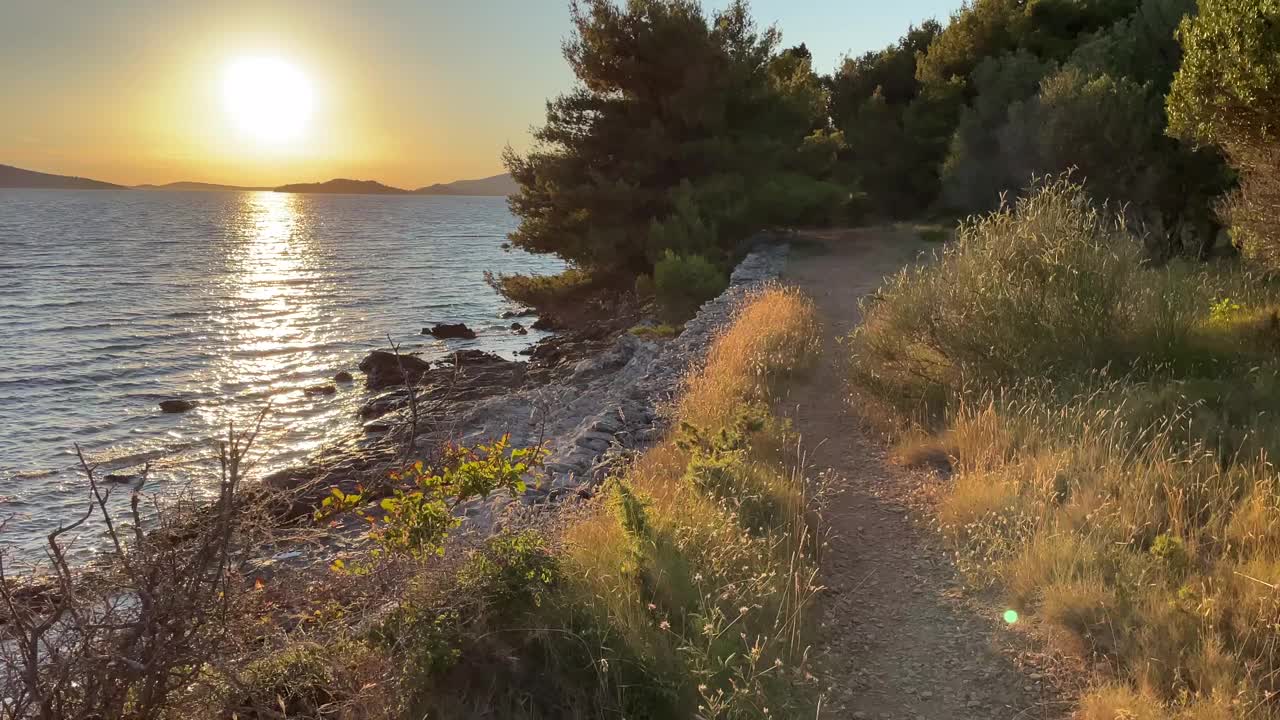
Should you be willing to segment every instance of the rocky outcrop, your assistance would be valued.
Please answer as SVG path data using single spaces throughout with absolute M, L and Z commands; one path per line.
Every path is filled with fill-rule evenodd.
M 660 408 L 675 395 L 687 370 L 701 361 L 714 334 L 728 322 L 741 296 L 778 275 L 786 261 L 786 245 L 765 245 L 749 253 L 732 274 L 729 289 L 704 305 L 677 338 L 637 337 L 611 318 L 586 329 L 550 337 L 534 346 L 527 362 L 516 362 L 474 349 L 457 352 L 435 366 L 415 357 L 375 351 L 360 364 L 371 388 L 386 389 L 361 408 L 365 432 L 331 448 L 303 466 L 278 472 L 263 480 L 265 489 L 283 498 L 278 513 L 282 519 L 306 518 L 332 486 L 352 493 L 375 478 L 385 478 L 407 441 L 407 429 L 416 427 L 416 453 L 451 442 L 467 445 L 491 441 L 507 433 L 515 447 L 545 443 L 550 451 L 543 476 L 518 500 L 502 494 L 467 503 L 455 510 L 467 517 L 467 529 L 482 534 L 492 531 L 507 514 L 536 510 L 565 499 L 589 496 L 616 460 L 659 439 L 667 421 Z M 398 373 L 401 362 L 412 387 L 419 415 L 416 426 L 409 421 L 409 392 Z
M 179 413 L 183 413 L 195 408 L 198 405 L 196 401 L 181 399 L 166 399 L 159 402 L 159 407 L 162 412 L 174 414 Z
M 438 339 L 475 339 L 478 335 L 464 323 L 438 323 L 431 327 L 422 329 L 423 334 L 429 334 Z
M 645 447 L 660 437 L 665 421 L 659 408 L 674 396 L 688 368 L 700 362 L 714 334 L 730 321 L 732 312 L 743 294 L 776 277 L 785 263 L 787 246 L 771 245 L 752 251 L 732 274 L 729 289 L 703 306 L 678 337 L 668 340 L 637 337 L 627 332 L 618 336 L 606 350 L 578 362 L 560 378 L 542 386 L 495 396 L 470 405 L 450 421 L 462 444 L 475 444 L 508 434 L 515 446 L 546 442 L 551 451 L 546 463 L 546 477 L 522 499 L 526 504 L 589 492 L 616 458 L 628 451 Z M 467 508 L 475 523 L 493 522 L 510 498 L 494 497 L 479 507 Z
M 413 384 L 419 386 L 416 397 L 422 417 L 430 419 L 446 414 L 451 403 L 471 401 L 514 390 L 523 386 L 529 374 L 528 363 L 510 361 L 487 352 L 471 349 L 453 353 L 435 366 L 416 374 Z M 377 418 L 409 405 L 409 390 L 402 385 L 370 398 L 360 409 L 360 416 L 367 420 Z
M 360 362 L 359 369 L 366 374 L 366 386 L 370 389 L 377 390 L 408 383 L 416 384 L 420 377 L 432 367 L 429 362 L 412 355 L 398 355 L 389 351 L 373 350 Z

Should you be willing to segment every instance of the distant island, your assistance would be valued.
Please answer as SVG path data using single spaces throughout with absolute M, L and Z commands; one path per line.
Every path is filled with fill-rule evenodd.
M 505 196 L 514 194 L 517 189 L 517 185 L 510 175 L 506 173 L 480 179 L 468 180 L 461 180 L 445 184 L 435 184 L 417 189 L 413 193 L 427 195 L 464 195 Z
M 271 191 L 289 193 L 409 195 L 506 196 L 516 192 L 517 187 L 510 175 L 505 173 L 484 178 L 433 184 L 412 190 L 394 187 L 376 181 L 337 178 L 322 182 L 288 184 L 275 187 L 265 186 L 245 186 L 186 181 L 163 184 L 143 184 L 132 187 L 84 178 L 43 173 L 0 164 L 0 188 L 72 189 L 77 190 L 91 189 L 120 190 L 134 189 L 148 191 Z
M 128 189 L 124 186 L 84 178 L 43 173 L 0 164 L 0 188 L 72 189 L 84 190 L 89 189 Z
M 135 189 L 150 190 L 202 191 L 267 191 L 275 189 L 269 186 L 249 186 L 227 185 L 201 182 L 181 181 L 161 185 L 145 184 L 134 186 Z
M 288 184 L 273 189 L 278 192 L 305 193 L 382 194 L 501 196 L 513 194 L 516 190 L 516 184 L 509 174 L 505 173 L 480 179 L 455 181 L 450 183 L 436 184 L 411 190 L 394 187 L 370 180 L 333 179 L 325 182 Z
M 295 193 L 367 194 L 412 194 L 407 190 L 393 187 L 371 180 L 356 180 L 339 178 L 323 182 L 287 184 L 274 188 L 274 192 Z

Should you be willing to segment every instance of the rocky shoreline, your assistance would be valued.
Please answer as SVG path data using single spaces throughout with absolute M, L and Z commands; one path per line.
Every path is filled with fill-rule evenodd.
M 462 351 L 438 363 L 377 351 L 360 363 L 370 389 L 383 389 L 360 408 L 365 434 L 336 442 L 306 464 L 270 474 L 261 482 L 275 497 L 279 521 L 304 521 L 334 487 L 348 493 L 379 485 L 403 457 L 421 457 L 449 443 L 473 446 L 508 434 L 514 447 L 544 443 L 550 451 L 542 475 L 519 499 L 501 495 L 466 503 L 456 510 L 466 516 L 465 531 L 484 536 L 498 529 L 507 515 L 577 497 L 589 497 L 615 460 L 655 443 L 668 423 L 662 408 L 673 398 L 688 368 L 700 362 L 715 332 L 730 321 L 740 297 L 781 274 L 789 248 L 762 235 L 730 276 L 729 288 L 703 306 L 678 336 L 664 340 L 629 333 L 639 317 L 624 314 L 586 329 L 553 336 L 530 349 L 528 362 L 511 361 L 480 351 Z M 367 526 L 353 518 L 316 538 L 320 557 L 349 550 L 361 543 L 352 535 Z M 408 396 L 411 383 L 418 414 L 415 423 Z

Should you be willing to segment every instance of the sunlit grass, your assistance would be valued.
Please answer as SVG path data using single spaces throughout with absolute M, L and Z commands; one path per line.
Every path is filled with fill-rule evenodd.
M 807 635 L 805 609 L 815 593 L 814 531 L 806 517 L 812 506 L 810 491 L 785 448 L 788 441 L 785 425 L 764 413 L 771 387 L 812 360 L 818 340 L 813 304 L 795 291 L 771 288 L 747 299 L 731 325 L 713 342 L 706 364 L 691 374 L 674 412 L 675 420 L 714 434 L 741 428 L 741 408 L 755 406 L 761 427 L 743 432 L 739 449 L 713 453 L 720 483 L 713 492 L 690 476 L 698 447 L 671 437 L 642 455 L 613 486 L 611 502 L 567 531 L 565 559 L 572 595 L 583 600 L 599 626 L 609 628 L 610 646 L 628 648 L 610 667 L 618 669 L 618 682 L 633 682 L 635 687 L 617 690 L 622 708 L 633 713 L 695 713 L 700 717 L 784 717 L 800 711 L 812 701 L 799 690 L 806 684 Z M 764 497 L 772 513 L 745 515 L 746 499 Z
M 866 323 L 851 339 L 855 395 L 885 412 L 901 440 L 895 454 L 903 464 L 949 468 L 949 482 L 936 507 L 938 524 L 972 583 L 1001 589 L 1019 622 L 1034 622 L 1059 649 L 1094 659 L 1105 681 L 1083 698 L 1077 714 L 1083 719 L 1280 717 L 1274 695 L 1280 688 L 1280 499 L 1272 458 L 1280 451 L 1280 363 L 1276 358 L 1280 288 L 1235 264 L 1146 266 L 1137 240 L 1069 184 L 1054 183 L 1015 207 L 965 226 L 937 263 L 903 271 L 867 307 Z

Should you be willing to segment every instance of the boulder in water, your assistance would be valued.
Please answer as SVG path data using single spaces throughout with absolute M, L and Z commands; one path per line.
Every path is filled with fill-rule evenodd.
M 194 401 L 181 399 L 167 399 L 160 402 L 159 406 L 162 412 L 167 413 L 184 413 L 194 408 L 198 404 Z
M 337 392 L 336 386 L 332 384 L 319 384 L 304 388 L 304 393 L 308 395 L 331 395 Z
M 362 360 L 358 368 L 366 374 L 366 386 L 374 390 L 416 382 L 430 369 L 430 363 L 415 356 L 402 354 L 398 356 L 393 352 L 374 350 Z
M 335 382 L 346 383 L 353 382 L 353 377 L 351 373 L 345 370 L 337 373 L 332 377 Z
M 423 334 L 429 334 L 438 339 L 475 339 L 477 336 L 475 332 L 463 323 L 438 323 L 430 328 L 424 328 Z

